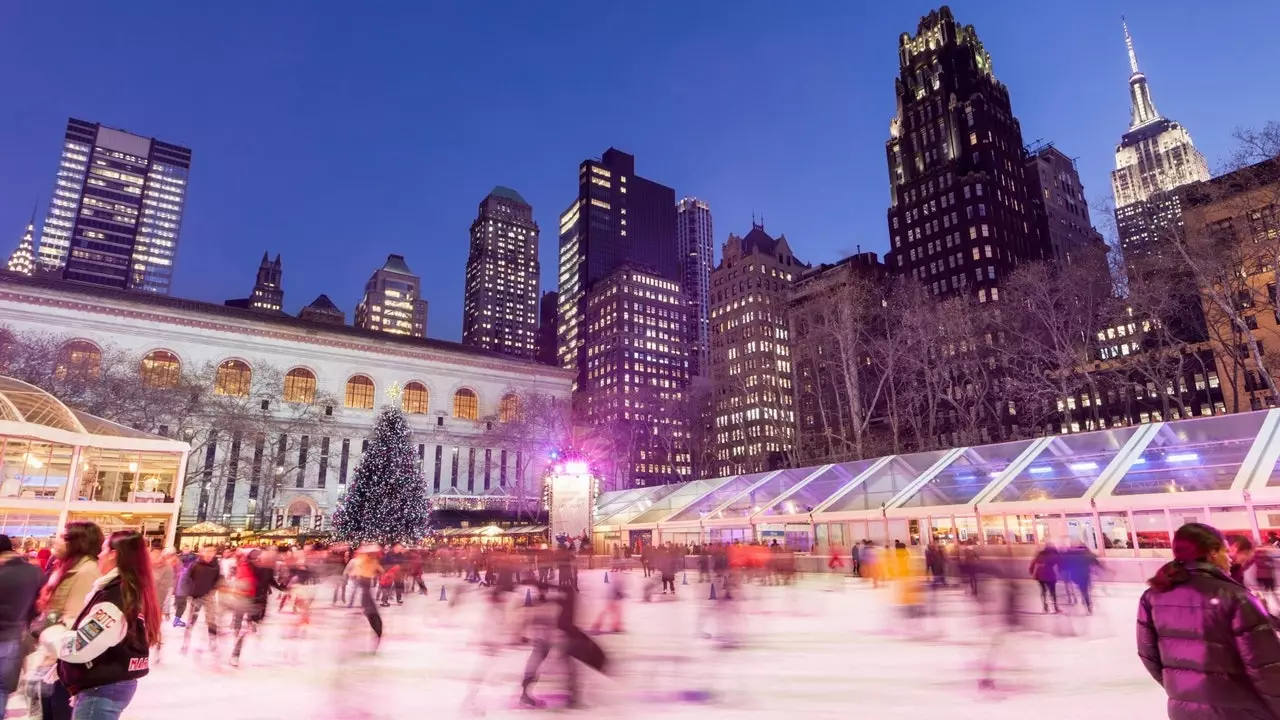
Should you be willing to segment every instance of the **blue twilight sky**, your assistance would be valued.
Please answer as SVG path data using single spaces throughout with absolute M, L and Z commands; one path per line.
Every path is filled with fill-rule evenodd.
M 0 7 L 0 247 L 9 254 L 36 201 L 44 217 L 67 117 L 74 116 L 193 148 L 193 170 L 178 254 L 174 295 L 214 301 L 247 295 L 263 250 L 283 254 L 286 309 L 294 312 L 323 291 L 351 315 L 368 274 L 390 253 L 401 253 L 426 282 L 431 337 L 458 339 L 468 231 L 478 203 L 496 183 L 514 187 L 530 201 L 542 230 L 542 284 L 550 289 L 556 281 L 558 215 L 574 197 L 578 162 L 613 145 L 636 155 L 638 173 L 711 202 L 717 249 L 729 233 L 749 231 L 752 212 L 762 213 L 770 233 L 786 233 L 797 255 L 810 262 L 832 261 L 860 247 L 885 252 L 887 173 L 883 150 L 894 105 L 897 37 L 933 7 L 928 2 L 844 0 L 660 0 L 627 3 L 569 0 L 422 1 L 248 0 L 225 2 L 4 0 Z M 1078 0 L 1065 5 L 992 0 L 952 2 L 958 21 L 975 25 L 1010 93 L 1027 142 L 1050 139 L 1078 161 L 1092 206 L 1108 199 L 1112 150 L 1128 122 L 1127 67 L 1119 16 L 1126 13 L 1159 111 L 1185 124 L 1214 167 L 1230 152 L 1232 129 L 1280 119 L 1280 95 L 1272 72 L 1276 55 L 1260 29 L 1280 26 L 1280 3 L 1270 0 Z

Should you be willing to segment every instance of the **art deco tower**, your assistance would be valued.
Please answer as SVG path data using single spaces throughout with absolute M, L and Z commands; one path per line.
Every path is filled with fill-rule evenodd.
M 1129 90 L 1131 106 L 1131 123 L 1116 149 L 1116 168 L 1112 173 L 1117 229 L 1126 264 L 1130 271 L 1146 257 L 1160 255 L 1161 236 L 1181 227 L 1181 207 L 1177 189 L 1190 183 L 1208 180 L 1210 175 L 1205 158 L 1194 146 L 1188 131 L 1179 124 L 1162 116 L 1156 109 L 1145 74 L 1140 70 L 1132 38 L 1124 21 L 1124 32 L 1130 67 Z
M 1020 125 L 1013 113 L 1008 89 L 994 75 L 991 59 L 972 26 L 960 26 L 945 5 L 921 19 L 915 36 L 903 32 L 899 39 L 900 76 L 895 80 L 897 108 L 886 147 L 890 175 L 891 205 L 887 213 L 892 247 L 885 260 L 891 273 L 911 275 L 935 295 L 969 293 L 980 302 L 999 300 L 999 284 L 1017 263 L 1050 257 L 1048 242 L 1030 228 L 1031 216 Z
M 517 191 L 499 185 L 481 201 L 478 214 L 471 227 L 470 249 L 466 269 L 462 340 L 464 344 L 529 359 L 535 356 L 538 324 L 539 272 L 538 256 L 539 230 L 533 219 L 532 208 Z
M 34 250 L 33 239 L 35 218 L 33 214 L 16 249 L 9 259 L 7 265 L 8 271 L 29 275 L 33 274 L 34 266 Z

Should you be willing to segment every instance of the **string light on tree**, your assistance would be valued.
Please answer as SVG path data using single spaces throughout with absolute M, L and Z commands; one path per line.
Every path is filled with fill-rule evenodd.
M 341 540 L 351 543 L 377 542 L 386 545 L 398 542 L 410 544 L 419 542 L 428 531 L 431 509 L 427 496 L 426 481 L 418 464 L 406 418 L 396 405 L 383 408 L 377 420 L 366 451 L 361 460 L 349 489 L 340 499 L 332 520 L 334 533 Z

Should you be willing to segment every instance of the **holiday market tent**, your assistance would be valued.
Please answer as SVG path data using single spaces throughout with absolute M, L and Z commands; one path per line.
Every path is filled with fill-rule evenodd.
M 1163 555 L 1175 527 L 1190 521 L 1211 522 L 1225 531 L 1263 539 L 1280 534 L 1280 409 L 1232 415 L 1182 419 L 1130 427 L 909 454 L 601 494 L 595 509 L 596 547 L 642 543 L 777 540 L 799 550 L 849 545 L 867 538 L 881 545 L 898 539 L 914 547 L 929 540 L 1011 546 L 1028 552 L 1046 540 L 1081 542 L 1109 555 L 1141 557 Z

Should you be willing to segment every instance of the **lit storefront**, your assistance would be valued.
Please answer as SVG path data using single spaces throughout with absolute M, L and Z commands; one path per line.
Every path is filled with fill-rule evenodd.
M 801 469 L 792 469 L 601 494 L 595 506 L 594 532 L 599 544 L 732 542 L 775 539 L 798 551 L 844 547 L 868 539 L 880 546 L 900 541 L 915 549 L 928 542 L 1004 546 L 1013 554 L 1031 553 L 1042 542 L 1084 544 L 1109 557 L 1155 558 L 1167 555 L 1173 530 L 1185 522 L 1199 521 L 1264 542 L 1280 536 L 1280 409 L 1182 420 L 1091 432 L 870 459 Z
M 0 532 L 30 548 L 49 545 L 60 528 L 70 521 L 85 520 L 98 523 L 106 533 L 122 529 L 137 529 L 150 540 L 173 541 L 189 444 L 147 434 L 71 409 L 43 390 L 8 377 L 0 377 Z

